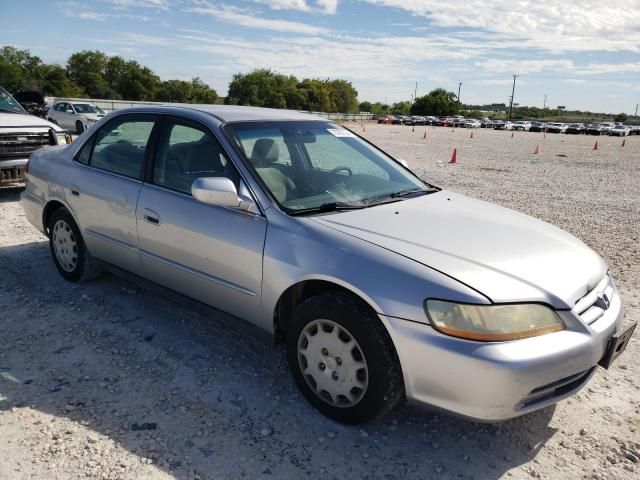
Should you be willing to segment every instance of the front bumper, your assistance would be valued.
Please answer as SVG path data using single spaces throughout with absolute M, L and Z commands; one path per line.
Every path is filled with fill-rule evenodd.
M 16 183 L 24 181 L 24 169 L 28 161 L 28 158 L 16 158 L 18 159 L 0 160 L 0 185 Z
M 402 366 L 406 395 L 409 403 L 443 411 L 477 421 L 492 422 L 510 419 L 555 403 L 575 393 L 587 383 L 604 354 L 611 336 L 616 333 L 623 319 L 623 310 L 620 298 L 616 292 L 606 312 L 590 325 L 584 324 L 574 312 L 558 312 L 568 325 L 566 330 L 537 337 L 507 342 L 486 343 L 470 341 L 443 335 L 429 325 L 381 315 L 381 319 L 386 326 L 395 345 Z

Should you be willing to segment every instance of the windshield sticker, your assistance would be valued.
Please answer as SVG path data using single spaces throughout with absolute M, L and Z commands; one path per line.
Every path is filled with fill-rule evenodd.
M 350 137 L 355 138 L 354 134 L 348 130 L 344 129 L 327 129 L 327 131 L 336 137 Z

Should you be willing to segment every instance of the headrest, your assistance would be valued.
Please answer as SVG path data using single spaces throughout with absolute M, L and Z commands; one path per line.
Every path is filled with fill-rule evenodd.
M 256 141 L 253 148 L 251 159 L 255 167 L 260 167 L 277 161 L 279 157 L 279 148 L 273 139 L 262 138 Z

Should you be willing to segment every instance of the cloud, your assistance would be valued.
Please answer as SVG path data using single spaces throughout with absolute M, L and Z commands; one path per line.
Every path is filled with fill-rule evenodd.
M 223 4 L 215 6 L 210 3 L 204 2 L 198 6 L 190 7 L 186 9 L 187 12 L 207 15 L 221 21 L 249 28 L 314 35 L 324 34 L 330 31 L 326 28 L 320 27 L 304 23 L 283 20 L 262 18 L 252 15 L 248 10 Z
M 478 62 L 474 62 L 477 67 L 489 72 L 508 72 L 514 74 L 526 74 L 537 73 L 545 71 L 558 71 L 563 72 L 572 70 L 574 66 L 573 61 L 564 59 L 556 60 L 532 60 L 504 59 L 491 59 Z
M 107 0 L 107 2 L 119 8 L 130 8 L 134 7 L 151 8 L 160 9 L 165 11 L 169 9 L 169 0 Z
M 374 5 L 397 8 L 427 19 L 435 26 L 465 28 L 495 33 L 521 40 L 519 48 L 532 48 L 555 52 L 614 51 L 622 50 L 640 53 L 640 0 L 625 0 L 623 4 L 591 0 L 569 3 L 565 0 L 523 0 L 516 2 L 512 0 L 465 0 L 463 9 L 458 2 L 443 2 L 439 0 L 364 0 Z
M 267 5 L 274 10 L 295 10 L 307 12 L 330 14 L 335 14 L 337 10 L 338 0 L 316 0 L 312 6 L 307 0 L 253 0 L 259 3 Z

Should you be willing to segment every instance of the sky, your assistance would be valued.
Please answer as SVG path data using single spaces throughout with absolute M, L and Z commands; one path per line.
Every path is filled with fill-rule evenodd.
M 514 99 L 517 104 L 542 107 L 546 98 L 546 105 L 601 112 L 633 114 L 640 99 L 640 0 L 605 1 L 599 0 L 471 0 L 457 1 L 433 0 L 177 0 L 0 0 L 0 44 L 26 48 L 46 62 L 64 64 L 71 53 L 85 49 L 95 49 L 141 62 L 163 79 L 200 77 L 225 97 L 232 75 L 263 67 L 302 78 L 341 78 L 351 81 L 362 100 L 391 103 L 411 99 L 416 87 L 419 97 L 440 86 L 456 93 L 461 82 L 461 102 L 467 104 L 508 103 L 514 74 L 518 74 Z

